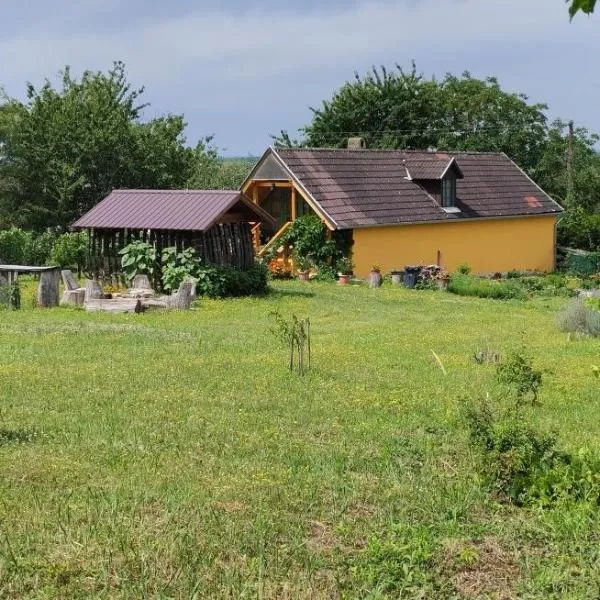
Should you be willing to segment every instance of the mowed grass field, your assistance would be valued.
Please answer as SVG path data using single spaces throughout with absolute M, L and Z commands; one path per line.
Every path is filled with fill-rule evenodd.
M 524 345 L 538 368 L 547 369 L 538 407 L 525 411 L 542 430 L 556 429 L 562 445 L 570 449 L 599 445 L 600 388 L 590 366 L 600 361 L 598 340 L 571 341 L 555 327 L 555 316 L 568 300 L 496 301 L 457 297 L 447 293 L 277 282 L 268 298 L 200 302 L 190 312 L 131 315 L 88 314 L 72 309 L 32 310 L 27 294 L 21 312 L 0 312 L 0 592 L 2 598 L 550 598 L 598 598 L 600 587 L 600 521 L 597 508 L 577 505 L 547 510 L 515 507 L 498 502 L 484 488 L 459 414 L 462 403 L 488 395 L 502 403 L 493 365 L 476 365 L 472 355 L 486 346 L 502 353 Z M 313 368 L 303 379 L 287 371 L 287 353 L 270 331 L 273 310 L 285 316 L 311 317 L 313 336 Z

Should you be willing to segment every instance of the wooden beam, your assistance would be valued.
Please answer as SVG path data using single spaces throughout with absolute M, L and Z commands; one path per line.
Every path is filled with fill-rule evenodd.
M 292 187 L 292 181 L 252 181 L 254 187 L 263 188 L 270 188 L 274 187 L 279 188 L 288 188 Z
M 258 193 L 259 191 L 258 187 L 254 186 L 252 192 L 252 200 L 254 204 L 258 205 L 259 203 L 259 195 Z
M 290 212 L 292 221 L 295 221 L 297 217 L 297 197 L 296 188 L 292 185 L 290 197 L 291 199 L 291 210 Z

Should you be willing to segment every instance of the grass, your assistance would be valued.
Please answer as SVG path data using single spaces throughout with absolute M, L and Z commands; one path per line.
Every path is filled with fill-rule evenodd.
M 557 429 L 561 444 L 572 449 L 599 444 L 600 393 L 590 369 L 599 356 L 597 339 L 570 340 L 556 328 L 556 314 L 568 301 L 560 298 L 494 301 L 435 292 L 279 282 L 265 299 L 200 300 L 197 310 L 182 313 L 127 315 L 88 314 L 72 309 L 31 310 L 31 288 L 23 290 L 23 311 L 0 313 L 0 598 L 474 598 L 479 597 L 596 598 L 600 584 L 600 518 L 596 507 L 575 504 L 554 509 L 517 508 L 498 502 L 483 489 L 458 413 L 466 397 L 499 396 L 492 365 L 476 365 L 472 356 L 483 347 L 505 352 L 524 343 L 538 368 L 547 370 L 538 408 L 528 409 L 542 430 Z M 314 368 L 303 379 L 288 372 L 285 353 L 269 330 L 271 311 L 312 318 Z

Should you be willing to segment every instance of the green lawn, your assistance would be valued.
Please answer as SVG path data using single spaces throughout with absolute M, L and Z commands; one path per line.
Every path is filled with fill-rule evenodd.
M 597 510 L 582 506 L 550 510 L 515 508 L 497 501 L 484 490 L 458 412 L 467 398 L 501 397 L 492 366 L 477 366 L 471 356 L 486 345 L 502 352 L 525 343 L 537 367 L 547 369 L 538 407 L 529 410 L 542 429 L 557 429 L 561 444 L 571 449 L 599 444 L 600 387 L 591 374 L 591 365 L 600 361 L 598 340 L 571 341 L 556 329 L 554 317 L 567 300 L 499 301 L 457 297 L 447 293 L 277 282 L 268 298 L 199 302 L 196 311 L 108 316 L 69 309 L 33 310 L 27 292 L 20 312 L 0 312 L 0 597 L 13 598 L 541 598 L 597 598 L 600 590 L 600 520 Z M 286 371 L 287 355 L 269 330 L 273 311 L 311 317 L 313 332 L 313 369 L 304 379 Z M 439 356 L 447 374 L 436 363 L 432 350 Z

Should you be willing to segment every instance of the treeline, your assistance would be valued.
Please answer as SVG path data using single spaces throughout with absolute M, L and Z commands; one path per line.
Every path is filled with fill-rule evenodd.
M 184 116 L 171 114 L 143 121 L 143 88 L 134 88 L 127 79 L 124 65 L 118 61 L 108 72 L 87 72 L 75 79 L 67 67 L 57 88 L 47 81 L 39 90 L 28 84 L 26 101 L 7 98 L 0 99 L 0 230 L 15 226 L 34 231 L 65 231 L 73 221 L 116 188 L 237 188 L 253 166 L 249 161 L 222 161 L 209 136 L 193 147 L 186 145 Z M 292 139 L 285 131 L 274 138 L 276 144 L 321 147 L 343 147 L 350 136 L 364 137 L 368 147 L 492 151 L 503 151 L 568 210 L 559 228 L 559 244 L 600 251 L 600 156 L 596 149 L 600 138 L 583 127 L 575 127 L 571 137 L 566 121 L 548 121 L 546 104 L 532 103 L 526 95 L 506 92 L 495 78 L 477 79 L 467 73 L 457 76 L 448 74 L 441 80 L 423 78 L 413 63 L 412 69 L 374 69 L 364 76 L 358 75 L 312 111 L 312 121 L 300 131 L 299 139 Z
M 559 229 L 559 243 L 591 250 L 600 250 L 600 156 L 596 149 L 600 137 L 583 127 L 576 127 L 570 137 L 567 122 L 560 120 L 548 121 L 546 104 L 530 102 L 526 95 L 506 92 L 495 78 L 476 79 L 467 72 L 458 77 L 449 74 L 440 80 L 423 78 L 414 65 L 408 71 L 397 65 L 394 70 L 374 69 L 364 76 L 358 74 L 318 107 L 312 109 L 312 121 L 300 130 L 298 139 L 294 139 L 285 131 L 275 138 L 275 143 L 284 146 L 344 147 L 349 136 L 363 137 L 368 147 L 377 148 L 459 150 L 504 152 L 522 168 L 547 192 L 568 209 Z
M 186 125 L 183 115 L 167 115 L 143 122 L 142 113 L 147 104 L 142 101 L 144 88 L 133 88 L 127 79 L 124 64 L 117 61 L 107 73 L 87 71 L 78 80 L 65 68 L 59 88 L 55 87 L 48 81 L 39 89 L 27 84 L 27 99 L 23 102 L 5 97 L 0 104 L 0 229 L 15 226 L 34 231 L 63 230 L 115 188 L 237 188 L 252 166 L 246 161 L 221 161 L 210 137 L 203 139 L 193 148 L 187 147 L 184 133 Z

